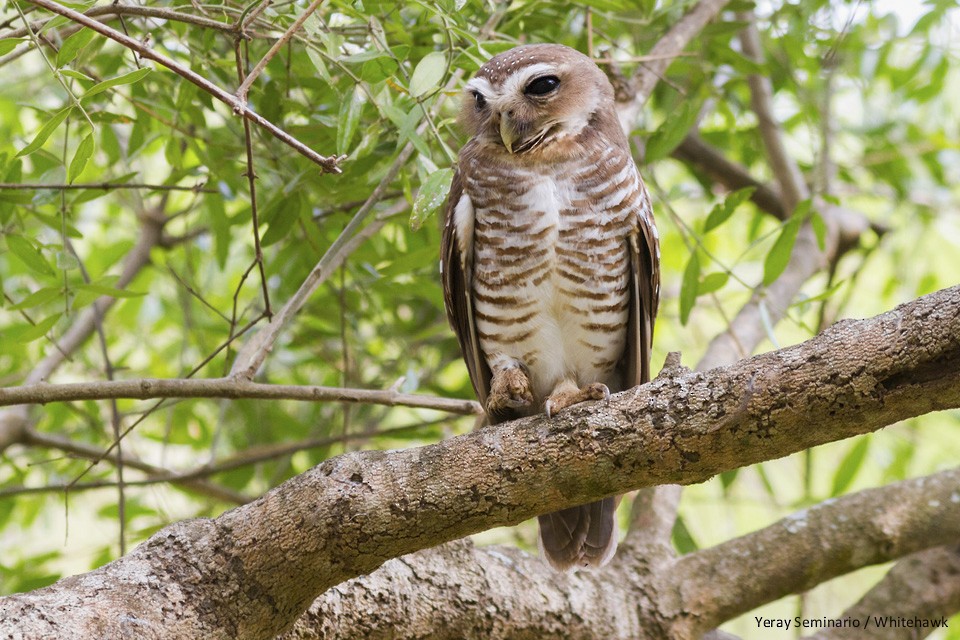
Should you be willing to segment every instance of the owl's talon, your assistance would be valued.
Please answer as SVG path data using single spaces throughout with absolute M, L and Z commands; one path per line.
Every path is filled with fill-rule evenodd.
M 490 414 L 502 417 L 520 417 L 508 415 L 533 405 L 533 397 L 529 378 L 524 368 L 518 366 L 499 370 L 492 376 L 490 393 L 487 399 L 486 411 Z
M 601 401 L 608 402 L 611 396 L 609 389 L 604 383 L 592 383 L 580 388 L 557 389 L 546 401 L 544 407 L 547 417 L 550 418 L 560 411 L 575 404 L 587 401 Z

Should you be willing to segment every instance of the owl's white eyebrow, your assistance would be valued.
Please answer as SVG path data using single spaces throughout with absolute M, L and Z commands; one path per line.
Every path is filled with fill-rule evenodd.
M 487 97 L 491 96 L 493 93 L 493 89 L 489 82 L 484 78 L 480 77 L 476 77 L 468 81 L 464 88 L 468 91 L 475 91 Z
M 547 74 L 554 74 L 557 70 L 554 64 L 543 63 L 537 63 L 524 68 L 519 72 L 508 77 L 504 84 L 502 91 L 503 95 L 509 95 L 518 90 L 522 90 L 527 84 L 533 78 Z

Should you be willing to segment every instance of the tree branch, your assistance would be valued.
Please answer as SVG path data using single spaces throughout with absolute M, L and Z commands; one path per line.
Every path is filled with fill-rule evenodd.
M 697 603 L 697 608 L 688 608 L 690 629 L 686 633 L 696 635 L 763 604 L 793 593 L 800 593 L 828 580 L 866 566 L 885 562 L 923 549 L 956 542 L 960 531 L 960 468 L 864 491 L 797 512 L 766 528 L 705 550 L 680 558 L 667 578 L 689 603 Z M 904 605 L 912 609 L 916 602 L 905 600 Z M 874 609 L 873 615 L 885 610 Z
M 142 57 L 163 65 L 232 108 L 234 113 L 248 119 L 266 130 L 276 138 L 316 164 L 329 173 L 341 173 L 338 165 L 342 158 L 336 156 L 324 157 L 249 108 L 244 102 L 215 84 L 172 59 L 161 54 L 133 38 L 83 14 L 63 6 L 52 0 L 27 0 L 31 3 L 63 16 L 111 39 L 136 52 Z
M 168 379 L 108 380 L 93 382 L 58 384 L 38 384 L 16 387 L 0 388 L 0 406 L 86 400 L 181 398 L 212 398 L 329 401 L 424 408 L 466 415 L 479 415 L 483 410 L 476 401 L 403 393 L 391 390 L 372 390 L 303 385 L 263 384 L 232 378 L 191 379 Z
M 177 484 L 192 492 L 235 504 L 244 504 L 250 501 L 249 497 L 239 492 L 221 486 L 198 477 L 179 477 L 176 473 L 162 467 L 148 463 L 127 453 L 122 453 L 122 465 L 147 473 L 149 479 Z M 105 459 L 115 465 L 120 463 L 121 459 L 118 453 L 105 454 L 100 447 L 76 441 L 58 434 L 41 433 L 28 428 L 22 441 L 25 445 L 59 450 L 75 456 L 89 460 L 98 460 Z M 32 490 L 25 487 L 9 487 L 7 491 L 0 496 L 13 494 L 20 490 Z M 73 491 L 76 487 L 69 483 L 65 483 L 56 488 L 62 491 Z M 104 483 L 104 486 L 113 486 L 115 483 Z M 135 481 L 127 484 L 141 484 Z
M 249 90 L 253 83 L 265 68 L 268 63 L 293 36 L 295 33 L 303 24 L 315 11 L 324 0 L 313 0 L 311 3 L 273 45 L 242 82 L 236 92 L 237 98 L 242 102 L 246 102 Z
M 870 431 L 902 419 L 960 405 L 960 285 L 924 297 L 869 320 L 840 322 L 806 343 L 710 371 L 667 374 L 643 386 L 615 395 L 610 402 L 576 406 L 550 419 L 542 415 L 489 427 L 427 447 L 387 452 L 352 452 L 329 460 L 258 499 L 212 520 L 189 520 L 168 527 L 123 558 L 83 577 L 69 578 L 49 588 L 0 600 L 0 630 L 10 624 L 26 635 L 76 638 L 95 625 L 99 633 L 118 636 L 130 621 L 173 637 L 265 637 L 285 630 L 318 594 L 352 577 L 369 573 L 388 560 L 495 526 L 515 524 L 534 515 L 654 484 L 700 482 L 719 472 Z M 681 630 L 692 625 L 682 609 L 672 609 Z M 611 569 L 632 582 L 629 564 Z M 937 516 L 958 505 L 945 499 Z M 625 615 L 636 615 L 641 607 L 625 608 Z
M 852 607 L 838 618 L 866 621 L 861 628 L 841 627 L 824 629 L 806 640 L 857 640 L 868 633 L 871 640 L 917 640 L 936 630 L 931 627 L 893 626 L 889 620 L 920 620 L 933 621 L 950 616 L 960 610 L 960 546 L 931 548 L 914 554 L 898 562 L 883 579 Z M 877 619 L 887 619 L 887 627 L 880 627 Z M 960 494 L 954 493 L 950 496 L 956 502 Z
M 621 123 L 628 133 L 632 130 L 639 117 L 640 111 L 668 67 L 681 53 L 690 41 L 702 31 L 705 26 L 717 16 L 730 0 L 701 0 L 671 28 L 654 46 L 647 54 L 648 62 L 643 62 L 638 66 L 631 83 L 633 87 L 631 99 L 627 102 L 621 102 L 617 107 Z
M 116 16 L 129 15 L 192 24 L 199 27 L 208 28 L 229 33 L 234 33 L 235 29 L 233 25 L 201 16 L 180 12 L 164 7 L 154 7 L 115 3 L 107 5 L 92 7 L 82 14 L 89 17 Z M 0 37 L 5 38 L 21 38 L 29 34 L 27 27 L 22 27 L 6 33 Z M 41 31 L 50 20 L 34 20 L 29 27 L 35 32 Z
M 732 191 L 752 186 L 756 189 L 750 199 L 761 209 L 783 221 L 789 219 L 789 213 L 786 209 L 777 190 L 756 180 L 745 168 L 729 160 L 717 149 L 707 143 L 696 133 L 689 133 L 672 153 L 673 157 L 683 162 L 693 165 L 727 188 Z

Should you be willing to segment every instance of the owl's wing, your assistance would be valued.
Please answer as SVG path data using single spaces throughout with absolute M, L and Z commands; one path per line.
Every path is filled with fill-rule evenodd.
M 454 174 L 447 203 L 441 243 L 441 274 L 445 306 L 450 324 L 457 336 L 473 387 L 481 404 L 485 406 L 490 384 L 491 374 L 485 360 L 481 355 L 475 321 L 472 296 L 474 210 L 469 196 L 464 192 L 460 173 L 459 169 Z
M 629 237 L 631 288 L 624 381 L 626 389 L 650 381 L 650 363 L 653 332 L 659 301 L 660 278 L 659 259 L 659 241 L 653 218 L 652 206 L 648 192 L 641 182 L 640 206 L 637 212 L 637 231 Z

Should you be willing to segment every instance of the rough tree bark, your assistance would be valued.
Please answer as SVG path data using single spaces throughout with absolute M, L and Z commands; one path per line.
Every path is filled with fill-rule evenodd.
M 872 431 L 908 417 L 960 406 L 960 285 L 924 297 L 869 320 L 840 322 L 808 342 L 703 373 L 672 367 L 649 384 L 615 395 L 610 402 L 575 407 L 550 420 L 539 416 L 492 427 L 426 447 L 390 452 L 358 452 L 335 457 L 250 503 L 212 519 L 183 521 L 161 531 L 128 555 L 93 572 L 61 580 L 50 587 L 0 600 L 0 632 L 14 637 L 267 638 L 288 629 L 319 594 L 347 580 L 372 572 L 389 560 L 495 526 L 512 525 L 537 514 L 654 484 L 699 482 L 725 470 L 786 455 L 822 443 Z M 465 586 L 461 602 L 497 600 L 481 610 L 471 606 L 455 621 L 458 637 L 491 637 L 498 625 L 510 626 L 500 637 L 550 637 L 549 625 L 582 618 L 611 618 L 602 630 L 565 637 L 696 637 L 752 603 L 726 604 L 689 581 L 713 555 L 728 560 L 729 570 L 751 578 L 751 561 L 733 560 L 738 540 L 670 562 L 668 554 L 650 553 L 651 562 L 616 562 L 606 573 L 550 574 L 519 551 L 476 550 L 462 543 L 404 558 L 399 564 L 428 585 L 465 585 L 480 565 L 489 577 L 474 597 Z M 835 532 L 834 548 L 847 562 L 840 571 L 954 541 L 960 524 L 956 470 L 917 480 L 857 495 L 812 510 L 797 531 L 818 525 L 822 510 L 863 508 L 874 515 L 876 533 L 864 537 L 864 526 Z M 803 571 L 803 579 L 781 578 L 782 588 L 799 588 L 836 575 L 837 564 L 812 567 L 783 562 L 783 572 Z M 398 571 L 395 561 L 357 582 L 372 594 Z M 345 617 L 337 622 L 346 637 L 375 637 L 368 623 Z M 557 605 L 558 617 L 525 618 L 522 611 Z M 429 562 L 428 556 L 452 551 L 457 554 L 447 567 Z M 644 557 L 643 541 L 630 540 L 623 553 Z M 416 637 L 455 637 L 433 626 Z M 517 626 L 511 626 L 508 612 L 517 612 Z M 470 562 L 473 554 L 484 554 L 481 564 Z

